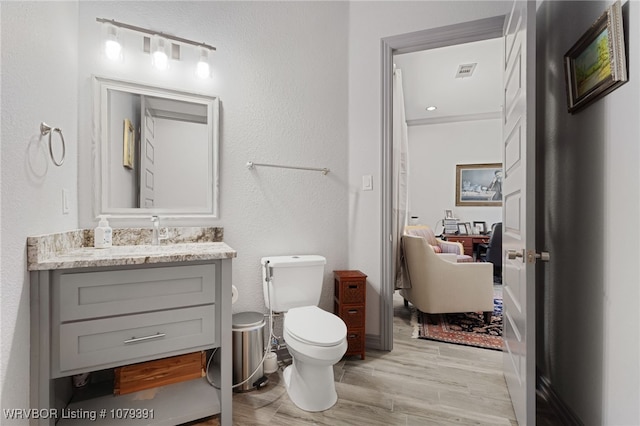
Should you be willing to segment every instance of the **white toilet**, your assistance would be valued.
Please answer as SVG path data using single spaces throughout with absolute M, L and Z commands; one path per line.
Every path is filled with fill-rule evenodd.
M 293 403 L 303 410 L 315 412 L 327 410 L 337 402 L 337 396 L 334 380 L 333 365 L 339 361 L 347 350 L 346 325 L 339 317 L 317 307 L 322 289 L 325 258 L 317 255 L 303 255 L 299 256 L 278 256 L 262 258 L 265 305 L 274 312 L 284 312 L 283 336 L 293 360 L 292 364 L 285 369 L 284 374 L 285 385 L 289 396 Z

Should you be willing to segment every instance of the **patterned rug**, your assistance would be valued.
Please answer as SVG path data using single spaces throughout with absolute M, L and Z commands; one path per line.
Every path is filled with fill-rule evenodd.
M 412 337 L 478 347 L 496 350 L 502 350 L 503 345 L 502 334 L 502 295 L 501 289 L 494 292 L 494 310 L 490 324 L 485 324 L 482 312 L 438 314 L 426 314 L 415 310 L 414 332 Z

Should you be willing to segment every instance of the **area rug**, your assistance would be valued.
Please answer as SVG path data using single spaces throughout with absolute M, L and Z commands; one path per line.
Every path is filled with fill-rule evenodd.
M 485 324 L 482 312 L 435 314 L 426 314 L 416 310 L 413 337 L 424 339 L 496 350 L 502 350 L 503 345 L 502 334 L 502 296 L 501 291 L 494 291 L 494 309 L 490 324 Z

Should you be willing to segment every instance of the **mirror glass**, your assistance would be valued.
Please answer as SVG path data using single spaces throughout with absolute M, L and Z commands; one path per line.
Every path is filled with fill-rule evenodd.
M 219 101 L 217 97 L 213 97 L 132 83 L 95 77 L 95 108 L 94 115 L 96 150 L 99 158 L 96 164 L 96 214 L 106 214 L 112 217 L 131 217 L 157 215 L 170 216 L 194 216 L 217 217 L 218 205 L 218 133 Z

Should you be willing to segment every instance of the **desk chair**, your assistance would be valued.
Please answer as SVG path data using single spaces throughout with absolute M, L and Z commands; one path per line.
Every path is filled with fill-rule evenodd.
M 479 244 L 477 251 L 477 259 L 485 262 L 489 262 L 493 264 L 493 273 L 495 282 L 501 282 L 502 270 L 502 222 L 494 224 L 490 239 L 488 244 Z

